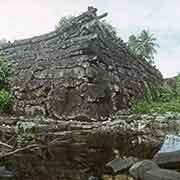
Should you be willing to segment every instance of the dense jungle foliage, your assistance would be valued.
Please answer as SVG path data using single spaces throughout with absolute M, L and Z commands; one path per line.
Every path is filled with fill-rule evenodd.
M 8 67 L 5 59 L 1 57 L 0 58 L 0 112 L 6 112 L 9 108 L 9 107 L 13 100 L 13 97 L 9 91 L 7 84 L 8 71 Z
M 133 112 L 140 113 L 150 113 L 157 112 L 161 113 L 168 112 L 180 112 L 180 74 L 175 77 L 170 79 L 171 82 L 173 82 L 173 86 L 168 84 L 164 83 L 164 86 L 160 87 L 158 97 L 154 100 L 150 100 L 144 99 L 138 102 L 132 107 Z

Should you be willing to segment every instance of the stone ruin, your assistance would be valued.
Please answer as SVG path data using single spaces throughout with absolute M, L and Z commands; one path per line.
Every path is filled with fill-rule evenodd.
M 120 109 L 128 108 L 136 100 L 144 95 L 147 85 L 151 86 L 162 82 L 162 77 L 161 73 L 148 63 L 141 57 L 136 56 L 132 54 L 125 43 L 120 39 L 114 42 L 113 38 L 109 32 L 102 27 L 101 19 L 108 14 L 97 16 L 97 8 L 89 7 L 88 11 L 74 18 L 71 24 L 44 35 L 39 36 L 28 39 L 15 41 L 7 44 L 0 48 L 0 56 L 6 56 L 11 69 L 9 80 L 9 84 L 15 97 L 15 101 L 13 105 L 13 113 L 17 115 L 25 115 L 30 116 L 41 115 L 61 119 L 101 119 Z
M 18 180 L 40 180 L 44 179 L 51 180 L 85 180 L 94 177 L 102 178 L 103 175 L 115 175 L 112 169 L 107 168 L 106 164 L 114 158 L 133 156 L 143 159 L 152 157 L 160 148 L 165 135 L 170 131 L 168 123 L 171 123 L 173 129 L 180 127 L 179 121 L 174 120 L 160 121 L 156 119 L 157 114 L 151 116 L 127 114 L 128 112 L 118 111 L 116 115 L 106 119 L 112 113 L 122 109 L 126 109 L 131 106 L 133 102 L 147 94 L 147 89 L 149 97 L 157 86 L 163 82 L 162 74 L 142 58 L 133 54 L 121 39 L 114 39 L 108 29 L 104 28 L 101 20 L 108 14 L 97 16 L 97 9 L 89 6 L 88 11 L 73 19 L 70 24 L 47 34 L 40 36 L 5 44 L 0 49 L 0 56 L 6 56 L 10 69 L 10 75 L 8 81 L 10 88 L 15 96 L 15 100 L 12 106 L 12 115 L 9 114 L 0 116 L 0 141 L 7 143 L 9 149 L 4 149 L 0 155 L 1 163 L 8 169 L 15 173 Z M 18 147 L 22 147 L 20 152 Z

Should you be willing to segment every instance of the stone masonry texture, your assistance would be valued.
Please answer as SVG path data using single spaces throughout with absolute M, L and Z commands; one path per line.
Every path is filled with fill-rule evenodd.
M 108 14 L 97 16 L 97 9 L 90 7 L 88 11 L 74 18 L 68 26 L 56 30 L 47 34 L 28 39 L 15 41 L 12 43 L 8 43 L 0 48 L 0 56 L 4 56 L 8 59 L 8 63 L 11 69 L 8 81 L 11 89 L 15 97 L 15 101 L 12 108 L 14 113 L 18 115 L 25 115 L 30 116 L 41 115 L 61 119 L 71 119 L 90 120 L 97 119 L 102 120 L 114 112 L 120 109 L 124 109 L 129 107 L 133 101 L 143 96 L 145 92 L 145 84 L 154 85 L 162 82 L 162 77 L 161 73 L 148 63 L 141 57 L 136 56 L 132 54 L 125 43 L 121 40 L 114 42 L 111 34 L 102 27 L 101 18 Z

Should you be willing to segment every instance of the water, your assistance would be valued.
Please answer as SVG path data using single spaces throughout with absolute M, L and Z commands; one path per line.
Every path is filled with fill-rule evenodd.
M 5 161 L 8 168 L 17 172 L 18 180 L 41 180 L 45 179 L 50 180 L 88 180 L 89 177 L 97 177 L 99 178 L 106 174 L 111 174 L 113 173 L 106 168 L 106 164 L 117 156 L 120 157 L 124 157 L 135 156 L 143 159 L 148 158 L 152 158 L 155 153 L 160 149 L 161 145 L 161 141 L 157 139 L 148 138 L 149 136 L 140 135 L 136 136 L 118 135 L 116 132 L 114 135 L 110 134 L 99 134 L 95 136 L 89 137 L 86 139 L 86 143 L 81 144 L 73 143 L 66 146 L 58 145 L 51 147 L 51 149 L 44 149 L 43 152 L 26 152 L 19 154 L 10 157 Z M 118 177 L 119 180 L 123 178 Z
M 16 173 L 18 180 L 41 180 L 45 179 L 50 180 L 88 180 L 88 178 L 93 177 L 101 179 L 103 175 L 108 175 L 102 180 L 110 180 L 107 176 L 111 176 L 112 176 L 112 172 L 106 169 L 106 164 L 115 158 L 125 158 L 130 156 L 134 156 L 140 159 L 151 159 L 158 151 L 165 152 L 174 151 L 180 149 L 180 135 L 171 133 L 166 131 L 156 132 L 152 129 L 147 128 L 143 131 L 132 133 L 128 131 L 124 132 L 119 131 L 109 132 L 103 131 L 94 133 L 90 133 L 88 129 L 79 131 L 79 129 L 71 131 L 71 136 L 62 136 L 71 139 L 65 143 L 58 143 L 52 144 L 38 150 L 26 151 L 5 158 L 1 163 L 10 170 Z M 50 138 L 57 139 L 61 137 L 61 133 L 47 131 L 45 135 L 49 135 Z M 118 176 L 118 180 L 123 178 Z M 41 137 L 36 133 L 37 137 Z M 166 136 L 166 138 L 164 134 L 170 134 Z M 163 139 L 164 141 L 162 146 Z
M 160 150 L 160 152 L 171 152 L 180 150 L 180 135 L 176 135 L 170 134 L 168 135 L 166 135 L 164 142 Z

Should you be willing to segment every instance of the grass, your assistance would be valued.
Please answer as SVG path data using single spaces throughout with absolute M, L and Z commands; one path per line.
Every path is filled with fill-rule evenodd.
M 132 111 L 136 113 L 152 113 L 156 112 L 160 113 L 171 112 L 179 112 L 180 114 L 180 99 L 175 99 L 173 100 L 172 100 L 168 102 L 161 102 L 155 101 L 157 102 L 150 102 L 152 103 L 142 101 L 137 103 L 137 104 L 133 106 Z
M 132 108 L 132 111 L 135 113 L 153 113 L 157 112 L 159 113 L 172 112 L 176 112 L 180 113 L 180 75 L 179 75 L 175 78 L 176 80 L 176 88 L 174 89 L 170 87 L 161 87 L 158 97 L 157 96 L 156 100 L 148 101 L 150 100 L 141 100 L 136 103 Z

